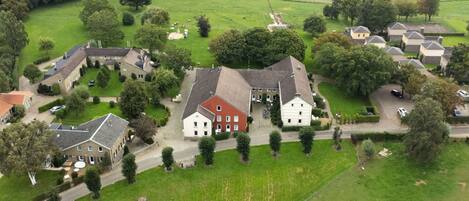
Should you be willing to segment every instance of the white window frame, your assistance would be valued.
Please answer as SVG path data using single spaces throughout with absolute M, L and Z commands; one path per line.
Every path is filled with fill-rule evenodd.
M 216 108 L 217 111 L 222 111 L 222 109 L 221 105 L 217 105 Z
M 238 124 L 234 124 L 233 130 L 236 131 L 238 131 L 239 127 L 238 128 Z
M 103 152 L 103 147 L 99 146 L 98 149 L 99 152 Z
M 221 124 L 217 124 L 217 129 L 220 129 L 220 131 L 222 127 Z
M 231 125 L 230 124 L 226 124 L 225 129 L 225 131 L 230 130 L 231 132 Z
M 87 150 L 90 152 L 94 150 L 93 149 L 92 146 L 88 146 Z
M 234 115 L 233 120 L 235 122 L 239 122 L 239 116 L 238 115 Z
M 222 120 L 222 116 L 221 115 L 217 115 L 217 122 L 221 122 Z
M 81 145 L 77 145 L 76 149 L 77 147 L 77 151 L 82 151 Z
M 227 123 L 228 122 L 231 122 L 231 116 L 227 115 L 225 119 Z

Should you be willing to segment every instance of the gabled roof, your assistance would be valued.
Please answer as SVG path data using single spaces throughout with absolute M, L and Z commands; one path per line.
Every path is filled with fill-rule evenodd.
M 13 105 L 23 105 L 25 99 L 30 98 L 33 96 L 32 92 L 26 91 L 11 91 L 13 92 L 5 93 L 0 93 L 0 100 Z
M 89 47 L 91 48 L 86 48 L 86 54 L 89 56 L 117 56 L 122 57 L 126 55 L 130 50 L 130 48 L 95 48 Z
M 106 115 L 90 121 L 84 123 L 80 125 L 76 128 L 68 126 L 53 124 L 49 128 L 57 134 L 54 139 L 57 145 L 63 150 L 68 149 L 75 146 L 88 141 L 92 141 L 104 147 L 104 148 L 111 149 L 119 137 L 123 135 L 128 125 L 128 121 L 125 120 L 111 113 Z
M 404 64 L 409 64 L 417 68 L 418 69 L 424 69 L 425 67 L 421 62 L 420 60 L 414 59 L 406 59 L 399 61 L 400 66 L 401 65 Z
M 375 35 L 369 37 L 367 37 L 365 41 L 366 41 L 367 44 L 372 43 L 386 43 L 386 42 L 383 37 Z
M 426 49 L 431 50 L 445 50 L 445 48 L 440 44 L 434 41 L 426 41 L 422 43 L 421 46 Z
M 389 25 L 388 26 L 389 29 L 394 30 L 407 30 L 407 26 L 399 22 L 394 22 Z
M 352 27 L 351 30 L 355 33 L 371 33 L 369 29 L 367 27 L 363 26 L 355 26 L 357 27 Z
M 306 102 L 313 106 L 315 105 L 312 92 L 310 86 L 310 84 L 304 64 L 299 61 L 295 58 L 290 56 L 278 62 L 284 65 L 283 69 L 289 69 L 290 75 L 285 78 L 286 79 L 281 80 L 279 84 L 280 88 L 280 97 L 283 104 L 285 104 L 290 101 L 296 97 L 300 97 L 302 99 Z M 276 66 L 271 66 L 274 68 Z
M 0 116 L 2 116 L 8 113 L 13 107 L 13 105 L 4 101 L 0 100 Z
M 409 39 L 425 39 L 425 37 L 420 33 L 416 31 L 412 31 L 404 33 L 404 36 Z
M 392 55 L 404 55 L 403 51 L 400 48 L 388 46 L 384 48 L 384 50 L 387 54 Z

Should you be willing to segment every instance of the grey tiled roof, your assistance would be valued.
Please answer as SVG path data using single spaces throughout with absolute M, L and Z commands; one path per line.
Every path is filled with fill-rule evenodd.
M 409 39 L 425 39 L 425 37 L 420 33 L 416 31 L 412 31 L 404 33 L 404 36 Z
M 407 30 L 407 26 L 399 22 L 393 22 L 395 23 L 390 23 L 392 24 L 388 25 L 388 29 L 389 28 L 393 30 Z
M 369 29 L 367 27 L 363 26 L 355 26 L 357 27 L 352 27 L 352 31 L 355 33 L 371 33 Z
M 445 48 L 440 44 L 434 41 L 426 41 L 420 45 L 426 49 L 431 50 L 444 50 Z
M 400 66 L 401 65 L 404 64 L 408 64 L 412 65 L 418 69 L 422 69 L 426 67 L 420 62 L 422 61 L 415 59 L 406 59 L 404 60 L 399 61 Z
M 251 87 L 256 88 L 269 88 L 274 89 L 278 88 L 278 83 L 288 75 L 289 74 L 284 71 L 275 71 L 271 69 L 258 70 L 254 69 L 240 69 L 238 71 L 249 84 Z
M 126 55 L 130 50 L 130 48 L 86 48 L 86 52 L 88 56 L 117 56 L 122 57 Z
M 80 125 L 76 128 L 72 127 L 70 128 L 66 128 L 62 126 L 51 125 L 50 129 L 56 133 L 54 139 L 59 148 L 63 149 L 67 149 L 72 147 L 78 144 L 88 141 L 93 141 L 109 149 L 114 145 L 118 138 L 124 134 L 129 122 L 109 112 L 109 114 L 87 122 Z
M 313 98 L 313 95 L 311 90 L 310 85 L 305 66 L 299 61 L 293 57 L 290 56 L 278 63 L 284 63 L 286 67 L 290 69 L 290 76 L 288 76 L 280 82 L 280 97 L 282 100 L 283 105 L 296 97 L 299 97 L 305 101 L 313 106 L 315 105 Z
M 388 47 L 384 47 L 386 48 L 384 49 L 387 54 L 392 55 L 404 55 L 403 51 L 400 48 L 387 46 Z
M 386 42 L 383 37 L 375 35 L 371 36 L 366 38 L 366 43 L 386 43 Z

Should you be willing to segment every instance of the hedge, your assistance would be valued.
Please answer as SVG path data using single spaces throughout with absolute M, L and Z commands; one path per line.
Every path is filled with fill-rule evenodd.
M 230 135 L 230 132 L 221 132 L 223 133 L 213 134 L 212 133 L 212 137 L 217 141 L 229 139 Z
M 65 103 L 64 99 L 57 99 L 57 100 L 50 102 L 42 106 L 41 106 L 38 108 L 39 112 L 40 113 L 44 112 L 55 106 L 62 105 L 66 104 Z
M 281 128 L 282 132 L 293 132 L 298 131 L 304 126 L 285 126 Z
M 424 33 L 425 36 L 465 36 L 465 33 L 463 32 L 457 32 L 453 33 Z
M 356 115 L 355 122 L 357 123 L 374 122 L 379 122 L 380 118 L 380 116 L 378 115 L 358 115 L 357 117 Z
M 71 182 L 67 181 L 60 185 L 55 186 L 52 190 L 38 195 L 31 200 L 36 201 L 42 201 L 48 199 L 50 195 L 53 191 L 57 191 L 59 193 L 67 190 L 71 188 L 72 187 Z
M 370 132 L 368 133 L 357 133 L 351 134 L 351 139 L 354 144 L 355 144 L 360 141 L 367 140 L 365 139 L 370 139 L 375 142 L 386 141 L 391 141 L 395 140 L 400 141 L 403 139 L 404 133 L 399 133 L 379 132 Z
M 44 56 L 42 57 L 41 57 L 37 59 L 34 61 L 32 62 L 37 65 L 45 62 L 50 60 L 50 57 L 48 56 Z
M 451 116 L 446 118 L 447 123 L 452 124 L 468 124 L 469 122 L 469 116 L 466 116 L 458 117 Z

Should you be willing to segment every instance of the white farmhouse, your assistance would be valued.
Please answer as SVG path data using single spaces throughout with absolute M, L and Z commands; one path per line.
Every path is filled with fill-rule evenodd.
M 421 44 L 425 41 L 425 37 L 420 33 L 416 31 L 409 31 L 411 32 L 407 32 L 402 36 L 401 47 L 405 52 L 418 52 Z
M 440 44 L 438 42 L 432 41 L 427 41 L 423 43 L 420 45 L 419 58 L 421 60 L 423 64 L 440 64 L 441 59 L 445 52 L 445 48 Z
M 373 45 L 380 48 L 385 48 L 386 46 L 386 42 L 383 37 L 375 35 L 368 37 L 365 41 L 365 45 Z
M 399 22 L 393 22 L 395 23 L 391 23 L 387 28 L 387 31 L 388 37 L 390 41 L 401 41 L 403 36 L 405 32 L 406 33 L 408 29 L 407 26 Z

